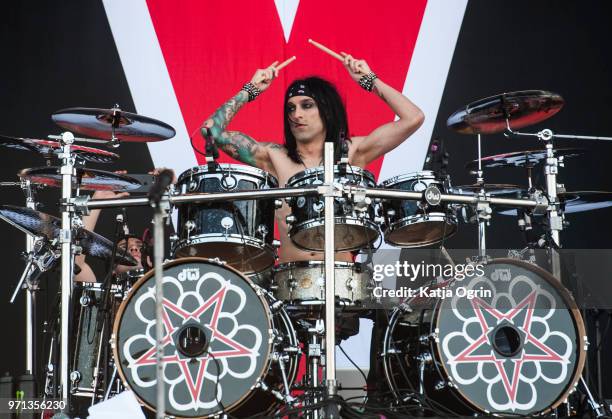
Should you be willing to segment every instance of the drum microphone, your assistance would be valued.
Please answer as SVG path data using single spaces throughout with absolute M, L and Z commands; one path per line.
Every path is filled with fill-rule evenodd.
M 173 178 L 173 172 L 168 169 L 163 169 L 158 175 L 149 192 L 148 196 L 150 203 L 156 205 L 160 202 L 161 198 L 165 191 L 172 182 Z

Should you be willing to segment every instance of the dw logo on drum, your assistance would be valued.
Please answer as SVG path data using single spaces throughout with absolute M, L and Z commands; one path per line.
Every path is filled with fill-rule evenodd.
M 510 269 L 495 269 L 491 274 L 491 280 L 497 282 L 509 282 L 511 279 L 511 274 Z
M 182 282 L 187 281 L 195 281 L 199 279 L 200 277 L 200 273 L 199 268 L 187 268 L 182 270 L 182 272 L 178 274 L 178 280 Z

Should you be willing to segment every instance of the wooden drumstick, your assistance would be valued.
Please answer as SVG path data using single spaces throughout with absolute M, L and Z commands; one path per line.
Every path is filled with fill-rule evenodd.
M 344 57 L 323 45 L 311 39 L 308 39 L 309 44 L 310 43 L 324 52 L 341 61 L 344 62 Z
M 275 69 L 275 70 L 279 71 L 288 65 L 296 59 L 296 56 L 293 56 L 291 57 L 280 64 L 278 66 L 274 67 Z

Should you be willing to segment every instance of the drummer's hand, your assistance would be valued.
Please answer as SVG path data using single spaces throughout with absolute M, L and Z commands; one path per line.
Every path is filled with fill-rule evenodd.
M 355 59 L 349 54 L 342 52 L 340 53 L 344 58 L 344 65 L 353 80 L 357 82 L 364 76 L 372 72 L 365 60 L 361 59 L 362 60 Z
M 258 69 L 253 76 L 250 82 L 262 92 L 266 90 L 270 86 L 272 82 L 278 75 L 278 70 L 274 67 L 279 64 L 277 60 L 268 67 L 269 68 L 263 69 Z
M 172 182 L 174 185 L 177 181 L 177 178 L 175 173 L 174 170 L 168 168 L 162 167 L 158 167 L 160 168 L 156 168 L 152 171 L 148 172 L 148 174 L 150 174 L 154 176 L 158 176 L 161 172 L 165 170 L 169 170 L 172 174 Z

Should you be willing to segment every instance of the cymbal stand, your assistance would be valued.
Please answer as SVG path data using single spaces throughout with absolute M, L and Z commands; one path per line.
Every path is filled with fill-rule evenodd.
M 66 401 L 65 411 L 70 411 L 69 392 L 69 345 L 71 333 L 70 316 L 70 309 L 73 281 L 73 270 L 74 254 L 72 223 L 73 223 L 72 182 L 75 175 L 75 157 L 70 150 L 74 140 L 74 135 L 68 131 L 61 134 L 62 152 L 59 156 L 62 162 L 61 168 L 62 182 L 61 228 L 59 240 L 61 247 L 61 307 L 60 366 L 60 378 L 59 382 L 61 399 Z
M 477 204 L 476 208 L 478 227 L 478 258 L 481 260 L 486 260 L 486 226 L 491 217 L 492 210 L 486 201 L 486 193 L 484 187 L 484 176 L 482 168 L 481 134 L 477 133 L 478 155 L 478 164 L 477 177 L 476 181 L 481 187 L 478 197 L 481 198 Z
M 35 293 L 38 287 L 28 281 L 26 291 L 26 372 L 30 372 L 36 378 L 36 343 L 35 336 L 36 314 Z M 21 181 L 21 185 L 26 197 L 26 208 L 36 209 L 36 205 L 32 186 L 29 179 Z M 29 255 L 32 251 L 34 246 L 34 239 L 28 234 L 26 234 L 26 251 Z
M 325 365 L 326 381 L 325 383 L 328 399 L 334 398 L 337 394 L 337 388 L 335 354 L 335 311 L 336 307 L 335 300 L 335 213 L 334 208 L 335 200 L 335 196 L 341 193 L 341 191 L 336 192 L 333 185 L 334 179 L 334 142 L 326 142 L 324 146 L 324 182 L 327 187 L 324 197 L 325 211 L 324 210 L 325 228 L 325 321 Z M 324 416 L 328 418 L 338 417 L 337 407 L 330 403 L 327 408 Z

